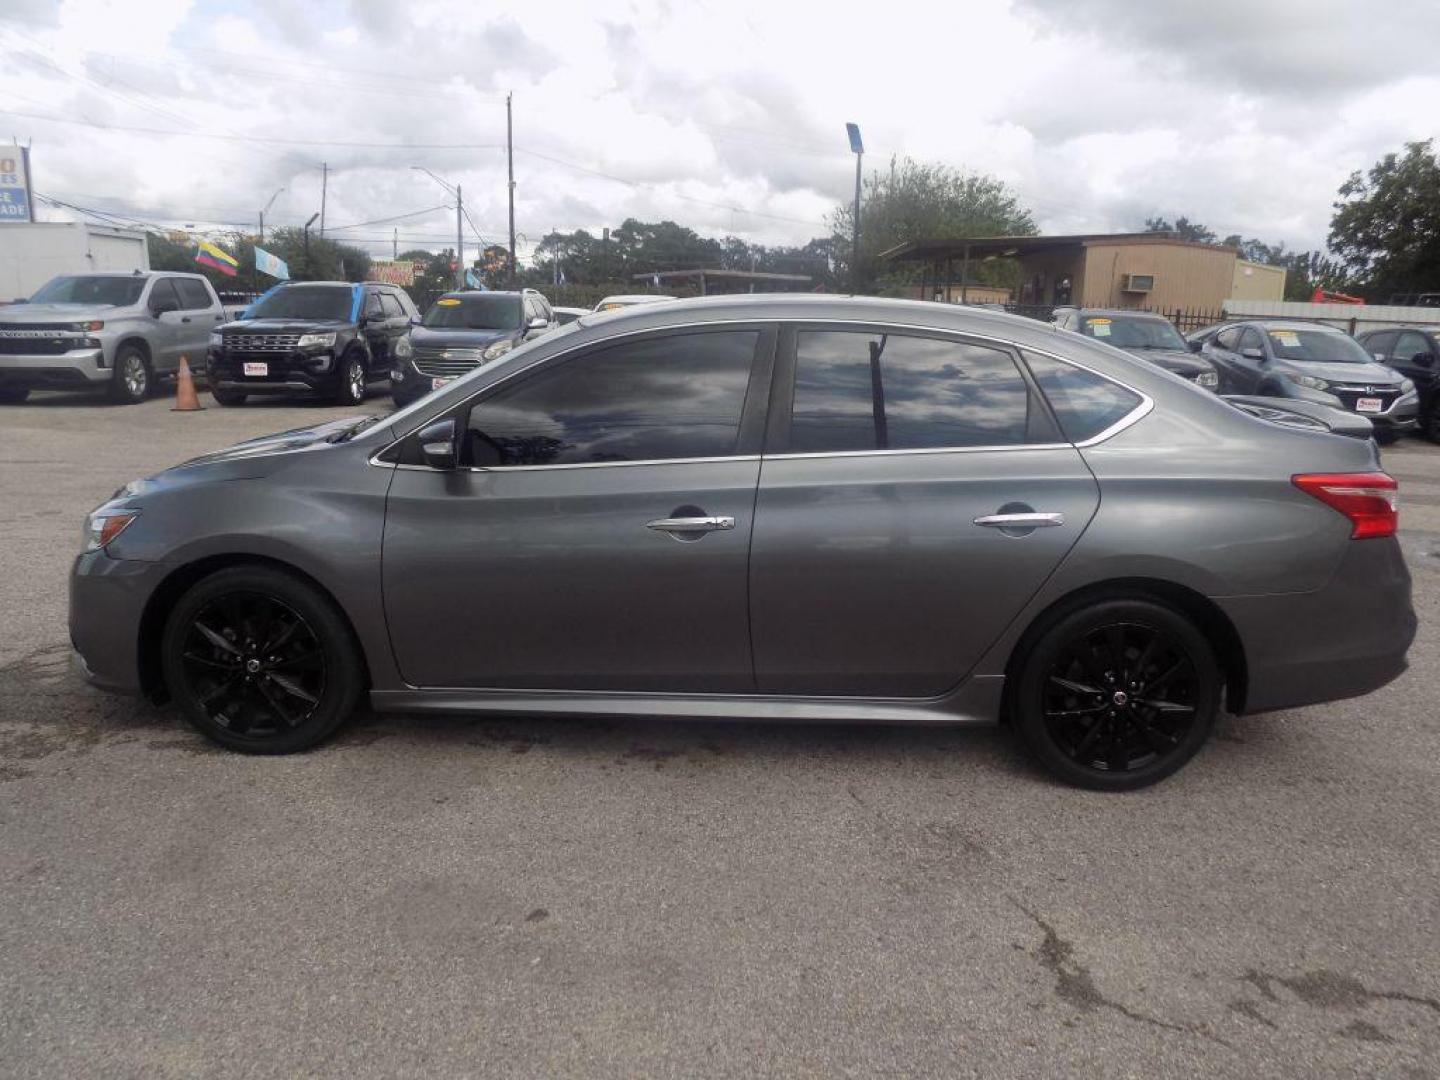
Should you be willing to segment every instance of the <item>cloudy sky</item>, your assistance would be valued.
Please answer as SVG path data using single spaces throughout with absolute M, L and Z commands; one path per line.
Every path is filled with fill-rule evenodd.
M 252 228 L 259 208 L 282 186 L 267 222 L 298 225 L 320 208 L 321 162 L 330 166 L 326 221 L 333 235 L 385 253 L 397 228 L 401 247 L 438 247 L 455 234 L 451 197 L 416 165 L 464 187 L 467 243 L 502 240 L 506 229 L 504 94 L 514 92 L 518 232 L 532 245 L 548 230 L 614 226 L 627 216 L 674 219 L 703 233 L 790 244 L 824 233 L 826 216 L 854 185 L 843 124 L 860 123 L 872 165 L 901 154 L 995 175 L 1012 184 L 1045 232 L 1137 229 L 1148 215 L 1186 215 L 1213 228 L 1309 249 L 1323 244 L 1336 189 L 1350 172 L 1440 128 L 1440 2 L 1392 0 L 1382 5 L 1342 0 L 991 0 L 945 4 L 824 4 L 783 0 L 637 0 L 582 3 L 355 0 L 4 0 L 0 36 L 6 91 L 0 98 L 0 139 L 31 141 L 35 188 L 71 204 L 146 223 Z M 74 216 L 46 206 L 45 217 Z

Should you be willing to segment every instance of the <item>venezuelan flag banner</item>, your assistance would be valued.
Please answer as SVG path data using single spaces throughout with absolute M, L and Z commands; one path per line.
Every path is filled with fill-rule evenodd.
M 210 267 L 232 277 L 238 274 L 238 261 L 220 248 L 205 241 L 200 240 L 195 257 L 196 262 Z

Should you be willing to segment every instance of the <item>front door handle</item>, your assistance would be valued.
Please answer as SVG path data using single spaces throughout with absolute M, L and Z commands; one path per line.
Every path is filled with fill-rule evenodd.
M 691 533 L 700 532 L 726 531 L 735 529 L 735 518 L 727 516 L 698 516 L 696 517 L 676 517 L 653 520 L 644 525 L 648 529 L 670 533 L 686 532 Z
M 1023 513 L 999 513 L 975 518 L 973 522 L 977 526 L 1013 529 L 1064 526 L 1064 513 L 1025 512 Z

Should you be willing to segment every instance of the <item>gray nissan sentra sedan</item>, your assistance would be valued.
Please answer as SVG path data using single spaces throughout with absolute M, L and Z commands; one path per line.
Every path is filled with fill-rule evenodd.
M 71 634 L 87 675 L 98 685 L 172 699 L 200 731 L 230 748 L 267 754 L 303 749 L 330 735 L 366 694 L 375 710 L 1012 725 L 1044 766 L 1068 781 L 1105 790 L 1140 787 L 1174 772 L 1202 746 L 1220 708 L 1247 714 L 1368 693 L 1401 674 L 1416 625 L 1407 570 L 1396 539 L 1397 491 L 1370 442 L 1272 424 L 1108 345 L 1013 316 L 945 305 L 873 299 L 770 296 L 678 301 L 589 316 L 523 346 L 400 412 L 260 438 L 129 484 L 92 514 L 71 581 Z

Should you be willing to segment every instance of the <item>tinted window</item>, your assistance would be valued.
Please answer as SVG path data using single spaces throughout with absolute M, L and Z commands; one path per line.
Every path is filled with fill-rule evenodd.
M 1011 358 L 999 350 L 952 341 L 888 333 L 806 331 L 798 335 L 789 451 L 801 453 L 1007 445 L 1026 441 L 1029 390 Z
M 384 314 L 387 318 L 403 318 L 405 313 L 398 299 L 390 293 L 381 293 L 380 296 L 382 309 Z
M 384 311 L 380 300 L 380 296 L 378 292 L 371 291 L 366 293 L 365 306 L 365 314 L 368 316 L 379 317 L 383 317 Z
M 181 305 L 179 296 L 175 289 L 171 279 L 166 278 L 157 280 L 151 290 L 148 301 L 149 305 L 153 308 L 159 308 L 167 310 L 179 310 Z
M 1411 363 L 1417 354 L 1429 353 L 1430 349 L 1428 342 L 1421 334 L 1414 332 L 1406 332 L 1400 335 L 1393 352 L 1394 358 L 1405 363 Z
M 1263 350 L 1263 342 L 1259 331 L 1253 328 L 1248 327 L 1244 328 L 1240 340 L 1240 349 L 1255 348 Z
M 211 301 L 209 293 L 204 283 L 192 278 L 177 278 L 170 279 L 178 291 L 182 306 L 185 310 L 205 309 L 211 307 Z
M 1238 341 L 1241 331 L 1240 327 L 1232 327 L 1219 331 L 1214 338 L 1214 343 L 1219 347 L 1227 350 L 1234 351 L 1238 348 Z
M 1391 347 L 1396 339 L 1396 332 L 1386 332 L 1382 331 L 1366 335 L 1359 339 L 1364 348 L 1373 355 L 1379 354 L 1387 358 L 1391 358 L 1393 351 Z
M 1050 358 L 1026 352 L 1025 359 L 1035 379 L 1055 413 L 1065 435 L 1071 442 L 1082 442 L 1101 433 L 1135 409 L 1143 401 L 1139 395 L 1099 375 Z
M 477 404 L 470 412 L 464 455 L 468 464 L 484 466 L 542 465 L 726 456 L 735 452 L 758 332 L 726 332 L 666 336 L 633 341 L 590 352 L 532 377 Z
M 521 322 L 521 305 L 518 297 L 511 293 L 468 293 L 468 294 L 442 296 L 427 311 L 422 321 L 424 326 L 432 328 L 514 330 Z
M 53 279 L 38 290 L 30 298 L 31 303 L 69 303 L 99 305 L 132 306 L 138 302 L 146 281 L 144 277 L 94 276 L 68 276 Z
M 286 285 L 268 294 L 249 308 L 246 313 L 246 319 L 285 318 L 345 321 L 351 319 L 354 302 L 354 291 L 350 286 L 330 285 Z

